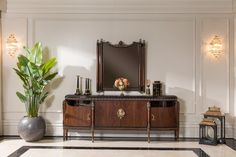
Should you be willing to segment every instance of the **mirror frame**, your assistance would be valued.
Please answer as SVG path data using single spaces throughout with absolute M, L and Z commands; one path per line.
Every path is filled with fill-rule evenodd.
M 145 68 L 146 70 L 145 63 L 145 41 L 140 39 L 139 42 L 133 42 L 132 44 L 128 45 L 121 41 L 117 44 L 111 44 L 110 42 L 106 42 L 101 39 L 100 42 L 98 39 L 97 44 L 97 83 L 96 81 L 97 92 L 110 91 L 116 91 L 116 89 L 114 88 L 104 88 L 103 83 L 104 74 L 103 69 L 104 69 L 103 66 L 104 66 L 103 61 L 104 57 L 103 56 L 103 46 L 107 44 L 115 48 L 127 48 L 131 46 L 137 46 L 138 48 L 136 53 L 137 53 L 139 60 L 138 69 L 139 73 L 138 80 L 138 86 L 131 89 L 128 88 L 127 91 L 134 91 L 145 92 Z

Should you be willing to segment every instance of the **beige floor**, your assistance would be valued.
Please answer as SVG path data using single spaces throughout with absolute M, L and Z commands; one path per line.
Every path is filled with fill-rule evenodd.
M 155 141 L 148 143 L 144 141 L 136 141 L 138 142 L 130 141 L 95 141 L 95 143 L 85 140 L 69 140 L 65 142 L 59 139 L 57 140 L 42 140 L 38 142 L 30 143 L 19 139 L 15 140 L 9 140 L 4 140 L 0 141 L 0 157 L 4 157 L 7 156 L 19 148 L 23 146 L 31 146 L 29 145 L 36 146 L 91 146 L 96 147 L 94 146 L 111 147 L 159 147 L 182 148 L 199 148 L 203 149 L 206 153 L 212 157 L 236 157 L 236 152 L 232 149 L 225 145 L 210 146 L 208 145 L 199 145 L 198 142 L 185 142 L 183 141 L 179 142 L 175 142 Z M 147 151 L 143 150 L 139 151 L 119 151 L 115 150 L 103 151 L 95 150 L 91 151 L 91 150 L 84 152 L 84 150 L 65 150 L 61 149 L 57 150 L 51 149 L 46 150 L 34 149 L 30 149 L 21 156 L 26 157 L 35 157 L 42 156 L 42 151 L 44 157 L 55 156 L 60 157 L 64 156 L 69 157 L 79 156 L 77 153 L 89 154 L 87 156 L 81 155 L 84 157 L 98 157 L 102 156 L 125 157 L 129 156 L 130 157 L 153 157 L 155 152 L 155 156 L 162 157 L 178 157 L 182 156 L 187 157 L 197 157 L 192 151 L 177 151 L 179 152 L 173 151 Z

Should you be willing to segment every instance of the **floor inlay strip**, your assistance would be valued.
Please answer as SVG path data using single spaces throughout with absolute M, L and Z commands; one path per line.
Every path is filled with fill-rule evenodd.
M 205 153 L 202 149 L 198 148 L 159 148 L 161 147 L 156 148 L 140 147 L 78 147 L 72 146 L 74 147 L 66 146 L 22 146 L 22 147 L 16 150 L 16 151 L 9 155 L 9 157 L 18 157 L 22 155 L 26 152 L 31 149 L 66 149 L 84 150 L 151 150 L 168 151 L 192 151 L 199 157 L 209 157 L 209 155 Z

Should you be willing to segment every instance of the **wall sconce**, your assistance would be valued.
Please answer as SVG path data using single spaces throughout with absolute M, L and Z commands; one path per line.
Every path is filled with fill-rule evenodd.
M 221 38 L 218 36 L 216 34 L 209 44 L 209 51 L 215 58 L 219 58 L 219 57 L 223 52 L 223 44 Z
M 10 34 L 7 40 L 6 44 L 6 48 L 8 52 L 8 54 L 12 57 L 14 57 L 19 48 L 18 45 L 18 40 L 17 42 L 16 38 L 14 34 Z

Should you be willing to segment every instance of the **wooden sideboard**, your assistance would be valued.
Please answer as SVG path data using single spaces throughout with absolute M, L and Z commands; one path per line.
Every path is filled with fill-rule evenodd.
M 175 138 L 179 138 L 179 105 L 176 96 L 161 96 L 157 97 L 149 96 L 89 96 L 67 95 L 63 103 L 63 136 L 64 140 L 68 140 L 68 129 L 74 129 L 78 130 L 83 129 L 90 129 L 92 134 L 92 141 L 94 141 L 94 134 L 95 130 L 101 130 L 105 129 L 110 130 L 146 130 L 147 134 L 148 142 L 150 142 L 150 130 L 173 130 L 175 134 Z

